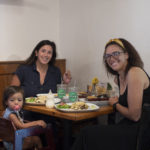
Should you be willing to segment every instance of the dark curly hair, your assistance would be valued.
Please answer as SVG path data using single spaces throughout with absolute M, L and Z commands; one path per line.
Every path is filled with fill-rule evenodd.
M 108 74 L 114 75 L 118 75 L 118 72 L 115 71 L 110 67 L 109 66 L 107 63 L 107 62 L 104 57 L 106 52 L 106 48 L 111 45 L 117 45 L 124 51 L 122 52 L 128 53 L 129 59 L 128 57 L 128 62 L 125 72 L 125 74 L 126 76 L 130 68 L 134 66 L 137 67 L 143 68 L 144 65 L 142 60 L 139 54 L 132 44 L 126 40 L 122 38 L 117 38 L 119 39 L 113 39 L 108 42 L 105 47 L 105 50 L 103 56 L 103 62 L 105 66 L 107 73 Z
M 47 40 L 43 40 L 41 41 L 36 45 L 31 54 L 29 57 L 29 59 L 28 57 L 24 64 L 27 65 L 25 64 L 30 65 L 31 65 L 36 62 L 37 58 L 35 54 L 35 50 L 36 51 L 38 52 L 42 46 L 48 45 L 52 47 L 53 51 L 52 57 L 48 64 L 51 65 L 53 65 L 55 62 L 57 54 L 56 53 L 56 46 L 54 42 Z

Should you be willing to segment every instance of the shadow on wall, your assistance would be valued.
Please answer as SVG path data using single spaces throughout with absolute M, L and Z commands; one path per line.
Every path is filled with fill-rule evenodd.
M 0 0 L 0 5 L 7 5 L 16 6 L 25 7 L 34 8 L 42 10 L 49 10 L 48 4 L 47 6 L 44 2 L 38 1 L 33 2 L 24 0 Z
M 23 0 L 0 0 L 0 4 L 9 5 L 23 5 L 21 4 L 25 1 Z

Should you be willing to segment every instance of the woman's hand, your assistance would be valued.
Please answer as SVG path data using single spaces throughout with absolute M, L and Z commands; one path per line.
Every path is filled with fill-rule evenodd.
M 65 84 L 69 84 L 72 78 L 71 75 L 70 71 L 66 71 L 63 76 L 63 80 Z
M 118 103 L 118 97 L 111 97 L 111 99 L 110 97 L 108 101 L 109 105 L 113 106 L 113 103 L 114 105 L 117 101 Z

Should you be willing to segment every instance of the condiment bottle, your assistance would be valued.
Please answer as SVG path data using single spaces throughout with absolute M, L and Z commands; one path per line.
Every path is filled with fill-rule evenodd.
M 51 91 L 51 89 L 49 93 L 47 96 L 46 103 L 46 107 L 49 108 L 53 108 L 54 106 L 54 96 Z

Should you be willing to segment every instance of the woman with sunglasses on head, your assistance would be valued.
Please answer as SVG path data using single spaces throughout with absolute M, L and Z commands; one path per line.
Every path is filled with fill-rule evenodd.
M 143 63 L 138 53 L 131 43 L 124 39 L 121 38 L 117 39 L 112 39 L 106 44 L 104 53 L 103 58 L 104 64 L 108 74 L 115 76 L 114 81 L 118 85 L 119 89 L 119 97 L 115 97 L 109 98 L 109 104 L 113 107 L 116 114 L 115 125 L 99 125 L 95 126 L 87 127 L 82 130 L 80 135 L 74 144 L 72 150 L 93 150 L 91 149 L 98 150 L 103 149 L 108 150 L 106 149 L 125 150 L 134 150 L 136 146 L 137 142 L 137 137 L 139 133 L 139 130 L 141 126 L 141 118 L 143 110 L 143 106 L 145 103 L 150 104 L 150 79 L 148 75 L 143 68 Z M 138 142 L 143 143 L 138 147 L 142 150 L 147 150 L 150 148 L 147 144 L 146 138 L 142 137 L 142 142 L 140 141 Z

